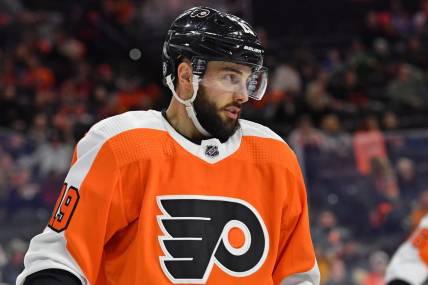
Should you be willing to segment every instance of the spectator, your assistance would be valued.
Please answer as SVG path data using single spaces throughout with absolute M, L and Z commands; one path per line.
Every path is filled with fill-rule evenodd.
M 384 276 L 387 264 L 388 264 L 388 256 L 385 252 L 379 251 L 375 251 L 377 252 L 372 253 L 369 258 L 369 265 L 370 267 L 368 275 L 364 278 L 363 285 L 384 285 L 385 283 Z
M 15 86 L 13 85 L 9 85 L 0 92 L 0 127 L 7 127 L 17 129 L 24 129 L 29 121 L 29 115 L 25 106 L 21 102 Z
M 43 143 L 47 138 L 47 134 L 49 130 L 48 121 L 48 117 L 43 113 L 37 113 L 36 115 L 35 113 L 33 124 L 29 132 L 30 136 L 31 136 L 39 143 Z
M 331 98 L 325 89 L 325 87 L 322 82 L 317 81 L 313 81 L 308 85 L 303 105 L 303 113 L 311 114 L 311 117 L 314 122 L 320 122 L 323 116 L 331 111 L 330 106 L 331 108 Z
M 374 115 L 369 115 L 364 119 L 362 128 L 355 133 L 353 141 L 354 148 L 354 152 L 356 159 L 358 169 L 362 175 L 367 175 L 370 173 L 371 161 L 374 159 L 387 160 L 387 157 L 385 141 L 382 133 L 380 132 L 378 119 Z
M 356 107 L 365 107 L 368 103 L 369 98 L 365 94 L 363 88 L 356 72 L 354 69 L 348 69 L 342 73 L 337 74 L 331 79 L 329 89 L 332 93 L 332 96 L 336 99 L 335 103 L 343 105 L 342 109 L 344 109 L 349 113 L 355 113 Z
M 321 129 L 325 137 L 324 138 L 325 142 L 324 144 L 324 148 L 326 151 L 330 151 L 334 152 L 339 155 L 344 156 L 348 156 L 349 149 L 352 144 L 352 139 L 350 135 L 344 132 L 340 123 L 339 118 L 336 114 L 332 113 L 323 117 L 321 123 Z
M 387 112 L 383 114 L 382 121 L 382 126 L 383 130 L 388 131 L 393 131 L 399 129 L 399 123 L 397 115 L 393 112 L 391 111 L 387 111 Z
M 346 284 L 353 285 L 352 281 L 350 279 L 349 275 L 347 274 L 346 267 L 343 261 L 339 259 L 335 259 L 332 263 L 329 280 L 324 284 L 329 285 L 341 285 Z
M 398 183 L 400 191 L 400 196 L 404 199 L 403 203 L 407 205 L 411 205 L 411 201 L 416 200 L 422 190 L 422 185 L 417 174 L 415 168 L 414 163 L 410 158 L 401 157 L 397 162 L 396 168 L 397 172 Z
M 27 251 L 28 245 L 27 243 L 20 239 L 13 239 L 9 242 L 7 250 L 9 258 L 8 258 L 10 262 L 5 266 L 4 266 L 2 271 L 3 279 L 7 284 L 14 284 L 18 275 L 24 268 L 23 264 L 25 252 Z
M 335 214 L 330 211 L 326 210 L 320 213 L 318 222 L 318 226 L 313 233 L 314 240 L 316 240 L 316 246 L 323 249 L 324 253 L 328 256 L 338 256 L 343 249 L 345 239 L 349 238 L 349 232 L 345 228 L 341 227 L 337 224 L 337 220 Z
M 49 175 L 56 175 L 64 172 L 69 168 L 70 160 L 72 154 L 72 150 L 71 146 L 64 143 L 63 135 L 60 132 L 56 131 L 50 134 L 49 141 L 39 145 L 35 152 L 30 156 L 22 159 L 21 163 L 29 167 L 33 167 L 37 166 L 38 172 L 39 177 L 45 177 Z
M 426 51 L 423 46 L 419 37 L 414 36 L 410 38 L 409 38 L 406 44 L 407 44 L 406 49 L 404 56 L 404 60 L 410 64 L 414 66 L 418 66 L 422 68 L 422 69 L 426 69 L 428 66 L 428 57 Z
M 428 2 L 427 0 L 424 0 L 420 1 L 420 9 L 413 17 L 413 24 L 415 29 L 417 33 L 426 35 L 427 30 L 428 16 Z
M 347 57 L 347 60 L 350 68 L 354 69 L 357 74 L 359 80 L 365 85 L 367 78 L 371 75 L 374 70 L 376 63 L 375 59 L 367 50 L 366 46 L 360 41 L 354 40 L 351 45 L 350 51 Z
M 324 70 L 330 75 L 343 72 L 345 68 L 340 52 L 340 50 L 336 49 L 330 49 L 327 54 L 327 57 L 323 65 Z
M 282 91 L 286 93 L 292 94 L 299 94 L 302 90 L 302 82 L 301 78 L 299 74 L 291 65 L 285 64 L 281 64 L 275 69 L 274 74 L 271 81 L 271 89 L 278 91 Z
M 423 77 L 422 71 L 415 67 L 405 63 L 398 64 L 397 76 L 389 83 L 387 92 L 392 104 L 393 108 L 396 110 L 404 107 L 408 109 L 418 110 L 425 107 L 426 103 L 427 89 Z
M 304 164 L 305 158 L 305 150 L 308 148 L 316 149 L 320 148 L 323 143 L 323 137 L 321 132 L 313 127 L 310 117 L 304 115 L 301 117 L 298 128 L 292 131 L 289 137 L 289 141 L 297 155 L 303 172 L 305 172 L 305 168 Z

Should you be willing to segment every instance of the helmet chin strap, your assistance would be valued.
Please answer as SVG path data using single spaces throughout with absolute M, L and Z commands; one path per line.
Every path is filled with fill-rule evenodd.
M 199 89 L 199 76 L 197 75 L 193 75 L 192 79 L 193 93 L 192 97 L 190 99 L 184 100 L 179 97 L 175 91 L 175 89 L 171 78 L 171 74 L 166 77 L 166 82 L 168 86 L 176 100 L 185 106 L 188 117 L 189 117 L 196 128 L 201 134 L 207 137 L 210 137 L 211 135 L 209 132 L 204 129 L 200 123 L 197 118 L 197 115 L 194 109 L 193 103 L 196 98 L 198 89 Z

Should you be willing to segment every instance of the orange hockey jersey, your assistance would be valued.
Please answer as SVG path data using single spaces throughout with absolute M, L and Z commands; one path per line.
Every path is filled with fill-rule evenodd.
M 390 263 L 387 268 L 386 273 L 386 281 L 388 282 L 397 279 L 405 281 L 413 285 L 425 284 L 424 282 L 428 281 L 428 215 L 425 215 L 421 221 L 418 227 L 408 240 L 404 242 L 393 256 Z
M 295 155 L 281 138 L 267 128 L 252 122 L 240 120 L 241 127 L 225 144 L 216 139 L 208 139 L 196 144 L 186 139 L 172 128 L 159 111 L 135 111 L 108 118 L 95 125 L 77 145 L 73 161 L 51 219 L 44 232 L 33 238 L 25 258 L 25 268 L 16 282 L 21 285 L 29 274 L 48 268 L 56 268 L 66 270 L 74 274 L 85 284 L 141 285 L 184 284 L 244 284 L 248 285 L 279 284 L 319 284 L 319 274 L 309 229 L 307 201 L 304 183 Z

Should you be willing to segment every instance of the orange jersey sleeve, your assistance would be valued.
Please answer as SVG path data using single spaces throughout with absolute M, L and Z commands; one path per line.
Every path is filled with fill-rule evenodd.
M 67 270 L 80 278 L 84 282 L 94 284 L 98 274 L 104 247 L 110 238 L 121 228 L 128 224 L 124 211 L 121 190 L 121 178 L 119 169 L 109 143 L 102 134 L 97 131 L 91 131 L 78 144 L 73 156 L 72 165 L 66 178 L 47 228 L 39 235 L 32 239 L 29 250 L 25 258 L 25 270 L 21 277 L 46 268 L 55 268 Z M 17 284 L 21 284 L 24 278 L 18 277 Z

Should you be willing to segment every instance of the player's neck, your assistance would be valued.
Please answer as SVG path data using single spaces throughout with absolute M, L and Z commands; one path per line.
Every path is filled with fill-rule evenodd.
M 193 141 L 196 141 L 204 139 L 204 137 L 196 128 L 193 123 L 188 116 L 185 107 L 180 103 L 173 99 L 170 104 L 166 111 L 167 120 L 175 130 L 181 134 L 185 137 Z

